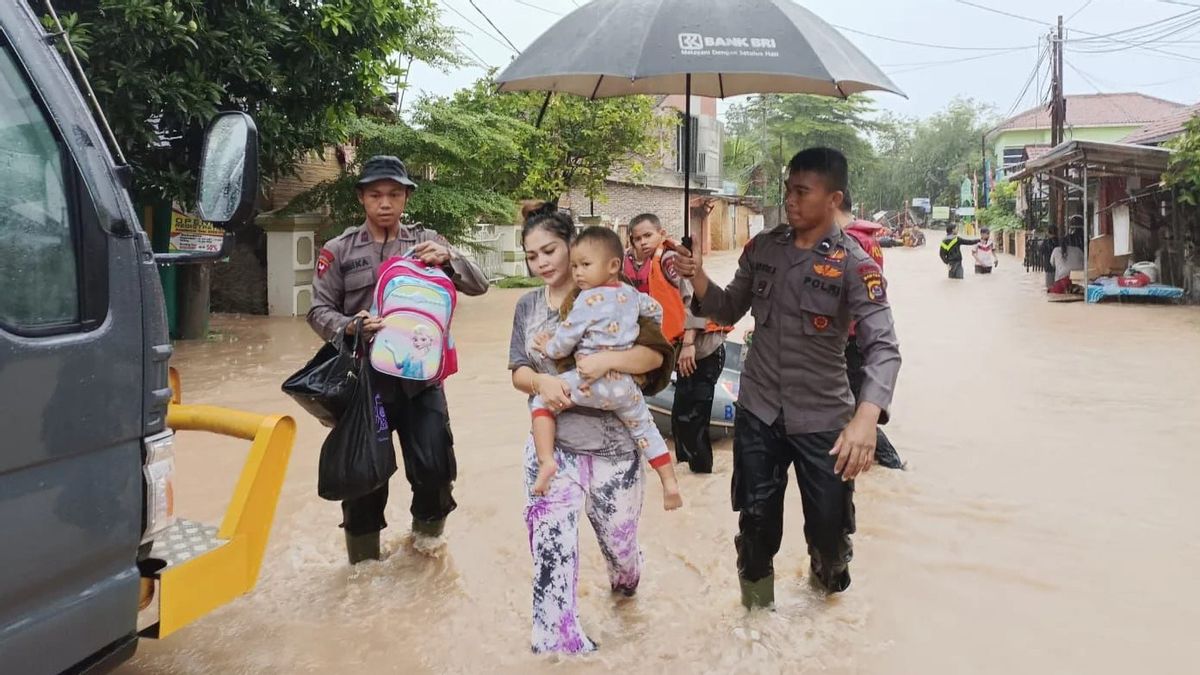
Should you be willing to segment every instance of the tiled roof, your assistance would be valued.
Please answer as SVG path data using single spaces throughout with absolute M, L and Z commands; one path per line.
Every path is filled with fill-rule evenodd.
M 1069 127 L 1127 126 L 1147 124 L 1177 112 L 1185 105 L 1138 93 L 1120 93 L 1113 94 L 1070 95 L 1066 97 L 1066 122 Z M 1050 124 L 1049 109 L 1043 105 L 1028 110 L 1006 120 L 996 127 L 994 131 L 1018 129 L 1049 128 Z
M 1123 138 L 1120 142 L 1130 144 L 1158 144 L 1170 139 L 1182 133 L 1187 122 L 1200 113 L 1200 104 L 1181 109 L 1151 123 Z

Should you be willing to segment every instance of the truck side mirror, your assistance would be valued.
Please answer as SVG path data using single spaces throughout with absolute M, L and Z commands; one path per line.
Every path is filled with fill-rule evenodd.
M 249 115 L 237 111 L 220 113 L 212 121 L 206 131 L 199 177 L 197 206 L 200 218 L 224 229 L 229 229 L 246 221 L 252 214 L 256 204 L 258 189 L 258 135 L 255 123 Z

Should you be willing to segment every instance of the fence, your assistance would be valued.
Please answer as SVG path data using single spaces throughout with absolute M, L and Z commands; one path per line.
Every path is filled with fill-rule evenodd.
M 502 234 L 494 225 L 478 224 L 474 233 L 467 241 L 464 253 L 479 266 L 489 281 L 494 281 L 502 277 L 503 257 L 500 244 Z

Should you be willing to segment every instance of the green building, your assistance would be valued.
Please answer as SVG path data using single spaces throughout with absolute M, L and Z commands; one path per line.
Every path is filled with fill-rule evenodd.
M 1119 142 L 1148 125 L 1186 109 L 1182 104 L 1138 93 L 1111 94 L 1071 95 L 1066 97 L 1066 119 L 1063 141 L 1080 140 L 1106 142 Z M 1048 150 L 1051 142 L 1050 115 L 1047 107 L 1040 106 L 1021 113 L 1004 121 L 989 131 L 984 138 L 986 146 L 990 149 L 990 163 L 996 180 L 1002 180 L 1020 170 L 1025 161 Z

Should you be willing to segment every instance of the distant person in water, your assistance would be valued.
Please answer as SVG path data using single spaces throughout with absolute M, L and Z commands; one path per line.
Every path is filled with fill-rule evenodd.
M 985 227 L 981 229 L 979 242 L 975 246 L 972 252 L 975 263 L 975 270 L 976 274 L 990 274 L 997 265 L 998 261 L 995 252 L 995 244 L 990 239 L 990 232 L 989 228 Z
M 962 262 L 963 258 L 961 250 L 962 246 L 972 246 L 978 244 L 979 240 L 958 236 L 958 226 L 950 223 L 946 228 L 946 236 L 941 243 L 939 252 L 942 261 L 947 265 L 949 279 L 964 279 L 964 274 Z

